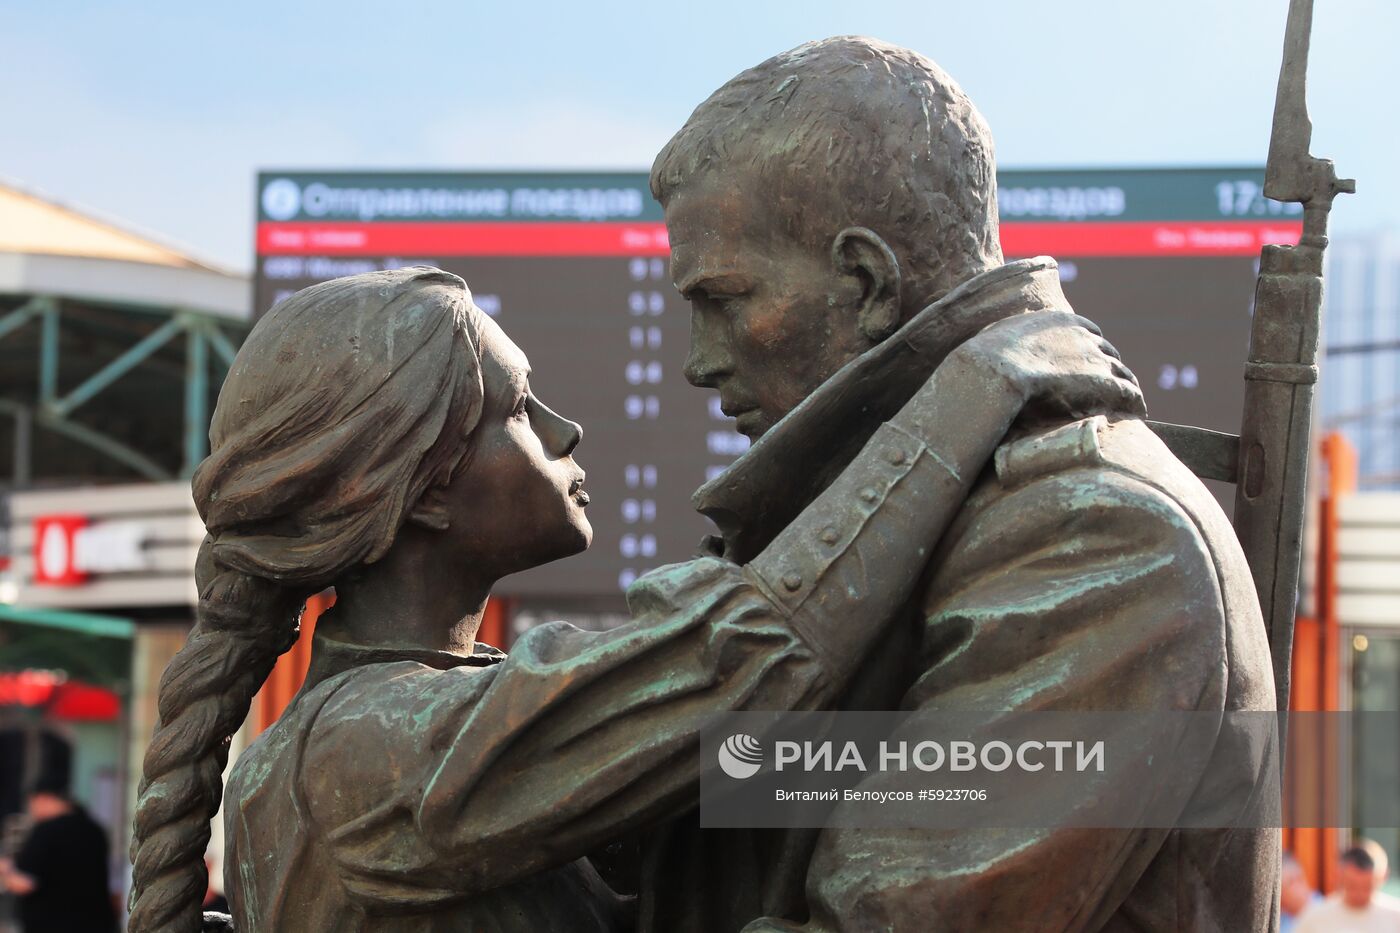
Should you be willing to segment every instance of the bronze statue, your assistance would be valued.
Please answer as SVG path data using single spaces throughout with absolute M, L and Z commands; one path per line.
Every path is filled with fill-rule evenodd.
M 211 427 L 211 453 L 194 476 L 194 497 L 209 532 L 200 551 L 198 623 L 161 680 L 159 727 L 148 751 L 135 827 L 132 932 L 199 930 L 208 822 L 219 803 L 229 740 L 277 656 L 294 641 L 300 607 L 309 595 L 334 585 L 338 604 L 318 625 L 308 681 L 287 711 L 236 763 L 225 799 L 232 928 L 242 931 L 619 931 L 634 928 L 636 904 L 610 891 L 586 857 L 619 835 L 683 815 L 697 798 L 697 733 L 707 714 L 734 709 L 809 709 L 834 705 L 872 650 L 904 639 L 896 632 L 928 559 L 1009 428 L 1022 419 L 1129 418 L 1143 408 L 1135 382 L 1090 324 L 1052 307 L 1057 290 L 1045 264 L 991 273 L 942 313 L 938 327 L 974 338 L 941 348 L 947 359 L 865 423 L 849 427 L 864 439 L 764 544 L 742 562 L 708 555 L 647 574 L 628 592 L 633 623 L 601 634 L 555 622 L 524 634 L 508 657 L 474 640 L 490 585 L 504 575 L 582 550 L 590 538 L 582 471 L 571 457 L 582 431 L 530 394 L 528 361 L 450 274 L 422 268 L 362 275 L 313 286 L 282 302 L 256 325 L 229 371 Z M 846 235 L 850 296 L 871 292 L 861 271 L 875 235 Z M 898 324 L 889 302 L 867 314 L 870 340 Z M 1004 306 L 1041 311 L 995 322 Z
M 738 75 L 701 104 L 654 162 L 651 188 L 665 208 L 675 282 L 693 305 L 689 381 L 718 390 L 722 406 L 756 442 L 731 469 L 697 492 L 696 503 L 724 532 L 718 553 L 741 564 L 763 554 L 910 394 L 965 353 L 949 350 L 974 334 L 960 323 L 1066 310 L 1051 260 L 1003 264 L 998 242 L 992 139 L 971 101 L 937 65 L 908 50 L 849 36 L 802 45 Z M 1193 711 L 1275 710 L 1275 695 L 1266 630 L 1241 547 L 1218 504 L 1136 413 L 1054 417 L 1042 410 L 1018 419 L 939 541 L 917 594 L 893 610 L 874 649 L 833 705 L 840 709 Z M 1050 930 L 1259 931 L 1276 925 L 1280 838 L 1277 829 L 1168 830 L 988 829 L 953 833 L 924 830 L 699 830 L 692 814 L 650 835 L 645 848 L 641 927 L 658 932 Z M 1257 747 L 1223 729 L 1191 794 L 1202 802 L 1267 776 Z M 966 413 L 968 435 L 987 431 L 979 398 L 947 398 Z

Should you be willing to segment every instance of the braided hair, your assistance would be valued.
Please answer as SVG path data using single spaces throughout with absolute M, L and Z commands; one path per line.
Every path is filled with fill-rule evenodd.
M 388 551 L 400 526 L 427 489 L 447 483 L 464 465 L 483 402 L 476 310 L 463 280 L 436 269 L 417 267 L 341 278 L 304 289 L 277 305 L 254 328 L 228 371 L 210 428 L 211 453 L 194 474 L 193 497 L 207 530 L 195 565 L 199 602 L 189 639 L 161 676 L 156 729 L 145 758 L 131 849 L 133 872 L 129 928 L 132 933 L 193 933 L 201 929 L 201 905 L 208 885 L 204 854 L 210 838 L 210 821 L 219 808 L 230 742 L 278 657 L 296 641 L 304 600 Z

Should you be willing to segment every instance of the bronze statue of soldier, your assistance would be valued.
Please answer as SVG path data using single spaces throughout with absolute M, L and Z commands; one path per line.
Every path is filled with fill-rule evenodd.
M 685 374 L 693 384 L 718 390 L 722 407 L 755 442 L 738 462 L 696 494 L 696 505 L 724 531 L 717 553 L 742 563 L 764 549 L 929 371 L 948 366 L 946 354 L 988 320 L 1067 309 L 1052 260 L 1003 263 L 998 240 L 993 144 L 985 122 L 954 81 L 926 57 L 878 41 L 846 36 L 802 45 L 739 74 L 702 103 L 654 161 L 651 189 L 665 207 L 675 283 L 692 304 L 692 341 Z M 935 549 L 918 592 L 900 607 L 834 707 L 841 709 L 948 711 L 1273 711 L 1275 698 L 1269 647 L 1250 573 L 1229 521 L 1204 487 L 1134 413 L 1058 417 L 1041 409 L 1017 419 Z M 1252 829 L 699 830 L 693 815 L 652 834 L 644 851 L 643 928 L 655 931 L 1079 930 L 1234 931 L 1272 930 L 1277 910 L 1279 831 Z M 1258 748 L 1223 729 L 1191 790 L 1199 801 L 1271 776 Z M 982 399 L 952 397 L 976 433 Z M 879 789 L 884 778 L 874 774 L 860 788 Z

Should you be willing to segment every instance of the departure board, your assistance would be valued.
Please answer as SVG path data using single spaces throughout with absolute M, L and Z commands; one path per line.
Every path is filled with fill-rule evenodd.
M 531 359 L 533 389 L 544 402 L 585 427 L 575 457 L 588 473 L 594 544 L 586 554 L 510 577 L 496 588 L 499 595 L 555 600 L 614 597 L 643 571 L 691 556 L 710 525 L 690 507 L 690 493 L 747 449 L 748 441 L 719 410 L 717 393 L 688 386 L 681 372 L 688 344 L 689 309 L 669 282 L 667 234 L 643 173 L 373 173 L 270 171 L 259 174 L 254 308 L 257 315 L 301 287 L 334 277 L 408 265 L 434 265 L 464 277 L 480 309 L 493 316 Z M 1254 279 L 1263 243 L 1296 243 L 1302 229 L 1297 207 L 1264 199 L 1262 168 L 1008 171 L 999 174 L 1002 243 L 1007 259 L 1046 254 L 1059 258 L 1066 293 L 1077 312 L 1099 323 L 1143 384 L 1152 418 L 1238 432 Z

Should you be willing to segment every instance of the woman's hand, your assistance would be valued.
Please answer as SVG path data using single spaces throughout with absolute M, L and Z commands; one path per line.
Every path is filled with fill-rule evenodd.
M 1145 415 L 1145 404 L 1135 378 L 1093 323 L 1070 312 L 1034 312 L 1019 314 L 986 327 L 949 354 L 925 384 L 890 422 L 894 427 L 923 440 L 938 459 L 963 482 L 969 483 L 983 468 L 1014 423 L 1027 412 L 1077 419 L 1096 414 Z
M 1093 414 L 1120 414 L 1146 416 L 1146 406 L 1137 380 L 1095 324 L 1073 313 L 1056 311 L 1019 314 L 990 325 L 955 349 L 941 368 L 957 374 L 954 385 L 943 385 L 972 399 L 978 397 L 1004 398 L 1009 388 L 1012 404 L 1061 416 L 1082 417 Z

